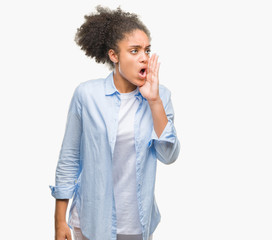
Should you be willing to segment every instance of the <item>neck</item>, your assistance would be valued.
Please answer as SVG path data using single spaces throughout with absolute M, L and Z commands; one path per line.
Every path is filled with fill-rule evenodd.
M 115 86 L 120 93 L 126 93 L 134 91 L 137 87 L 138 86 L 134 85 L 131 83 L 126 79 L 122 76 L 121 75 L 117 68 L 116 70 L 115 68 L 113 75 L 113 78 Z

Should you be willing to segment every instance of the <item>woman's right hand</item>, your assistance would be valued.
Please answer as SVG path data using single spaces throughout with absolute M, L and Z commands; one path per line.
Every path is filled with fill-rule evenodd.
M 66 222 L 61 222 L 63 223 L 56 223 L 55 228 L 55 240 L 72 240 L 71 233 L 71 231 L 69 227 Z
M 56 199 L 55 218 L 55 240 L 72 240 L 71 233 L 71 231 L 66 221 L 66 212 L 69 201 L 69 199 Z

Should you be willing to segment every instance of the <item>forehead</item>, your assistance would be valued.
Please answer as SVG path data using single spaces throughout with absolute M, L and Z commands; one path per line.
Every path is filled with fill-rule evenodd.
M 143 47 L 149 46 L 150 44 L 150 40 L 146 34 L 146 33 L 141 30 L 134 30 L 133 32 L 126 34 L 126 36 L 120 42 L 120 44 L 124 46 L 137 45 Z

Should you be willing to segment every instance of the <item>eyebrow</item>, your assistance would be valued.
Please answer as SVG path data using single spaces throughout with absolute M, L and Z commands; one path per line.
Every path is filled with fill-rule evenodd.
M 131 45 L 128 47 L 133 48 L 142 48 L 142 46 L 140 45 Z M 149 45 L 144 48 L 150 48 L 152 46 L 150 45 Z

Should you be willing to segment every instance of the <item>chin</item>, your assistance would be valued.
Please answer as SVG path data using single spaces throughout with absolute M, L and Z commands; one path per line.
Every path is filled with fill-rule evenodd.
M 146 81 L 146 79 L 138 79 L 136 83 L 134 84 L 139 87 L 140 87 L 144 85 Z
M 143 83 L 137 84 L 138 87 L 142 87 L 145 83 L 146 82 L 141 82 Z

